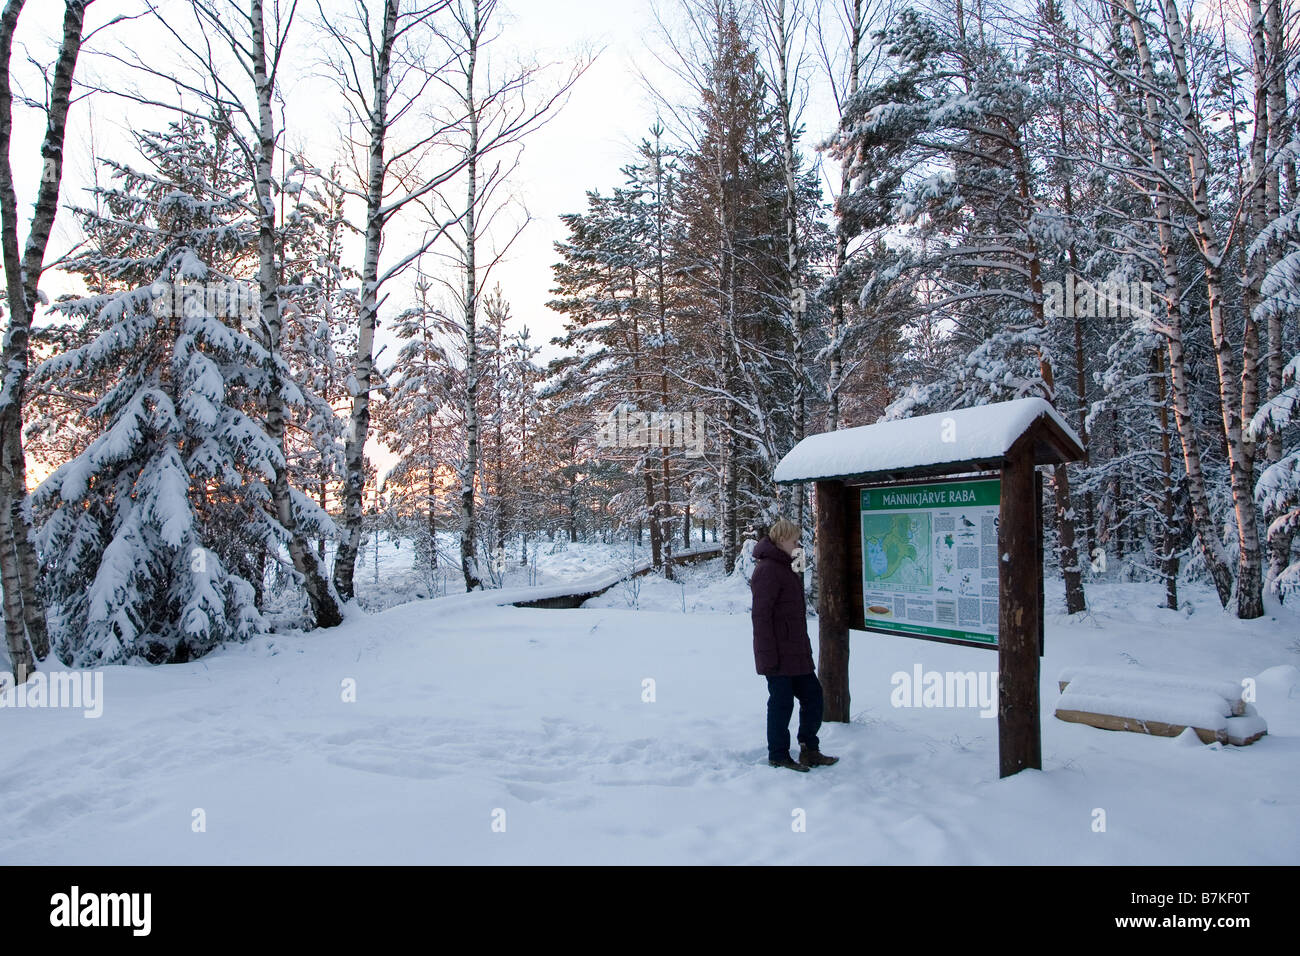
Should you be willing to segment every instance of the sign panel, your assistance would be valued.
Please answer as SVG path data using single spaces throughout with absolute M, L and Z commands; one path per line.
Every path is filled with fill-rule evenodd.
M 860 523 L 862 548 L 864 627 L 873 631 L 990 647 L 997 646 L 999 611 L 999 580 L 998 531 L 1001 481 L 996 478 L 865 488 L 860 493 Z

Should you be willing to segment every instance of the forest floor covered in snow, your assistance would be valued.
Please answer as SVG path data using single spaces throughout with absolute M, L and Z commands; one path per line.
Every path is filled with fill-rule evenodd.
M 343 626 L 326 632 L 273 634 L 183 665 L 104 668 L 103 716 L 89 720 L 77 709 L 0 710 L 0 864 L 356 863 L 1300 864 L 1300 614 L 1273 606 L 1265 619 L 1243 623 L 1223 613 L 1210 590 L 1186 585 L 1182 611 L 1160 610 L 1158 586 L 1093 582 L 1089 614 L 1048 616 L 1042 685 L 1043 769 L 998 780 L 997 721 L 967 708 L 894 707 L 896 672 L 994 670 L 997 656 L 990 651 L 854 632 L 851 657 L 852 722 L 823 726 L 823 750 L 842 757 L 840 764 L 801 775 L 766 766 L 763 679 L 754 673 L 746 582 L 723 576 L 716 562 L 684 572 L 682 585 L 651 576 L 569 611 L 495 607 L 443 599 L 409 601 L 372 614 L 354 608 Z M 1101 730 L 1054 719 L 1058 672 L 1082 664 L 1165 671 L 1235 681 L 1253 676 L 1269 735 L 1245 749 Z M 542 564 L 543 582 L 611 567 L 627 548 L 573 546 Z M 398 596 L 404 547 L 380 562 L 381 593 Z M 363 602 L 372 569 L 363 563 L 356 578 Z M 1048 582 L 1049 609 L 1061 606 L 1060 588 Z
M 422 570 L 416 565 L 415 550 L 410 541 L 394 540 L 385 534 L 363 538 L 354 580 L 358 605 L 365 611 L 379 611 L 413 600 L 442 597 L 464 592 L 464 580 L 460 568 L 457 535 L 439 532 L 440 565 L 434 570 Z M 518 547 L 509 550 L 505 567 L 499 572 L 484 567 L 489 585 L 512 588 L 545 585 L 578 580 L 594 574 L 610 571 L 629 572 L 651 557 L 650 548 L 623 541 L 615 543 L 587 542 L 571 544 L 564 540 L 552 541 L 544 538 L 527 544 L 528 562 L 522 564 Z M 692 548 L 713 547 L 695 540 Z M 333 564 L 332 549 L 327 555 L 328 563 Z

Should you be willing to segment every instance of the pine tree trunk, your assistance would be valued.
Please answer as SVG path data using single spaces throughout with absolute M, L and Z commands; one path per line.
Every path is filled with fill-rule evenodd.
M 1087 359 L 1083 338 L 1083 324 L 1076 310 L 1070 310 L 1074 313 L 1073 324 L 1075 387 L 1078 403 L 1078 435 L 1085 454 L 1081 464 L 1086 468 L 1090 463 L 1089 440 L 1087 427 L 1088 393 Z M 1062 155 L 1066 155 L 1067 147 L 1066 118 L 1065 114 L 1066 92 L 1060 61 L 1055 64 L 1056 91 L 1058 95 L 1057 116 L 1057 136 Z M 1085 494 L 1086 553 L 1091 554 L 1096 546 L 1095 537 L 1096 532 L 1095 507 L 1092 493 L 1089 489 Z M 1075 215 L 1072 174 L 1067 167 L 1064 175 L 1063 190 L 1063 202 L 1067 222 L 1073 222 Z M 1067 252 L 1070 274 L 1080 276 L 1078 251 L 1072 235 Z
M 1055 510 L 1058 530 L 1058 560 L 1064 579 L 1067 614 L 1075 614 L 1086 610 L 1086 600 L 1075 538 L 1075 518 L 1070 499 L 1069 475 L 1065 464 L 1057 464 L 1054 469 Z M 1037 325 L 1046 333 L 1047 321 L 1044 303 L 1041 262 L 1036 242 L 1030 238 L 1026 245 L 1031 287 L 1034 295 L 1034 314 Z M 1017 177 L 1023 213 L 1027 221 L 1034 202 L 1030 181 L 1030 170 L 1023 147 L 1017 146 L 1015 151 Z M 1055 405 L 1055 384 L 1052 366 L 1046 354 L 1040 350 L 1040 370 L 1048 401 Z
M 320 483 L 317 503 L 323 511 L 328 511 L 328 502 L 327 489 L 330 477 L 323 467 L 317 476 Z M 323 567 L 326 560 L 326 537 L 322 534 L 317 543 L 317 556 Z
M 495 424 L 494 437 L 496 443 L 494 468 L 496 504 L 497 504 L 494 521 L 495 557 L 499 559 L 504 555 L 506 530 L 508 522 L 504 484 L 504 437 L 501 419 L 498 412 Z
M 1160 565 L 1166 582 L 1166 607 L 1172 610 L 1178 609 L 1177 580 L 1179 565 L 1175 513 L 1173 472 L 1169 415 L 1169 405 L 1166 395 L 1165 373 L 1160 350 L 1154 349 L 1151 358 L 1151 378 L 1152 404 L 1157 410 L 1161 455 L 1161 494 L 1160 513 L 1163 528 L 1159 537 L 1161 552 Z
M 577 521 L 576 479 L 571 477 L 569 481 L 568 510 L 568 535 L 570 543 L 575 543 L 578 541 L 576 521 Z
M 644 494 L 644 513 L 650 525 L 651 553 L 651 565 L 657 572 L 663 569 L 663 557 L 659 508 L 656 498 L 653 453 L 648 446 L 637 462 L 636 469 L 641 472 Z M 628 332 L 628 348 L 632 374 L 632 399 L 638 413 L 645 415 L 650 404 L 648 390 L 643 382 L 644 375 L 648 374 L 641 348 L 642 335 L 636 311 L 630 311 L 631 326 Z M 638 300 L 637 272 L 634 266 L 630 271 L 630 296 L 633 301 Z M 645 428 L 648 433 L 657 434 L 657 429 Z
M 659 387 L 659 408 L 661 415 L 667 414 L 669 401 L 668 370 L 667 288 L 665 270 L 664 207 L 665 203 L 661 149 L 656 125 L 655 130 L 656 137 L 654 158 L 656 235 L 655 240 L 655 288 L 660 372 Z M 663 565 L 666 579 L 674 580 L 672 563 L 673 539 L 671 527 L 672 513 L 671 470 L 669 445 L 661 440 L 661 459 L 662 491 L 658 523 L 663 551 Z M 689 548 L 689 528 L 686 535 Z
M 723 479 L 721 513 L 723 539 L 722 544 L 725 571 L 728 575 L 734 570 L 740 547 L 739 534 L 738 505 L 737 446 L 734 426 L 735 404 L 727 398 L 724 408 L 724 423 L 722 457 Z M 731 366 L 735 360 L 733 348 L 726 347 L 724 361 L 724 381 L 729 392 L 735 384 Z M 729 276 L 725 281 L 724 288 L 733 293 L 725 296 L 723 317 L 729 331 L 731 327 L 730 303 L 734 301 L 734 291 L 728 287 L 732 280 Z
M 790 85 L 789 59 L 790 35 L 784 0 L 777 0 L 775 8 L 770 14 L 769 30 L 777 59 L 777 96 L 782 138 L 783 214 L 786 247 L 785 278 L 788 291 L 787 311 L 791 338 L 791 361 L 794 390 L 792 447 L 804 438 L 806 409 L 804 352 L 806 301 L 799 274 L 801 252 L 798 231 L 798 201 L 793 134 L 793 99 L 795 94 Z M 805 491 L 803 483 L 796 483 L 792 490 L 793 522 L 802 529 L 805 524 Z
M 1265 66 L 1267 77 L 1266 107 L 1268 120 L 1268 139 L 1275 153 L 1287 142 L 1289 119 L 1287 108 L 1286 68 L 1289 61 L 1285 50 L 1280 0 L 1265 0 L 1264 21 L 1265 45 Z M 1266 323 L 1266 400 L 1271 400 L 1282 391 L 1284 362 L 1283 347 L 1283 309 L 1268 309 Z M 1275 533 L 1267 537 L 1268 565 L 1267 580 L 1273 581 L 1288 567 L 1293 537 L 1292 533 Z M 1265 222 L 1274 222 L 1281 214 L 1281 172 L 1277 161 L 1267 164 L 1265 186 Z M 1269 429 L 1264 452 L 1265 461 L 1271 464 L 1280 460 L 1282 455 L 1281 433 L 1276 429 Z M 1267 252 L 1265 268 L 1273 266 L 1280 258 L 1280 250 L 1272 246 Z M 1284 164 L 1290 170 L 1292 183 L 1288 198 L 1294 203 L 1294 160 L 1289 160 Z
M 828 410 L 827 417 L 827 431 L 838 430 L 841 422 L 840 393 L 843 383 L 843 349 L 841 339 L 845 324 L 845 316 L 842 273 L 847 263 L 848 237 L 841 218 L 836 225 L 835 281 L 832 302 L 827 385 Z M 862 24 L 862 0 L 852 0 L 849 47 L 850 65 L 847 99 L 857 92 L 859 83 Z M 840 196 L 848 195 L 851 185 L 849 165 L 846 160 L 842 166 Z
M 436 512 L 436 487 L 434 470 L 430 466 L 427 478 L 427 530 L 429 537 L 430 569 L 436 569 L 438 565 L 437 556 L 437 542 L 436 533 L 437 529 Z M 430 447 L 432 447 L 432 439 L 430 435 Z
M 665 577 L 669 580 L 674 580 L 674 575 L 672 562 L 673 544 L 673 538 L 671 526 L 671 512 L 669 506 L 670 480 L 671 476 L 668 446 L 664 446 L 661 451 L 662 495 L 659 505 L 660 513 L 656 522 L 659 526 L 663 555 L 663 564 Z

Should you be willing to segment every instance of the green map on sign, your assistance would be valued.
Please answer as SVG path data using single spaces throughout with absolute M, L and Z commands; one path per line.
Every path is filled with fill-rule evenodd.
M 929 588 L 931 584 L 931 518 L 928 512 L 868 514 L 863 516 L 863 553 L 864 581 L 878 585 L 908 586 Z

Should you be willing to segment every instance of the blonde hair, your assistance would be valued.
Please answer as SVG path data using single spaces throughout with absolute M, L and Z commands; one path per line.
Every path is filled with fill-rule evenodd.
M 784 518 L 779 518 L 769 527 L 768 536 L 774 543 L 785 542 L 798 542 L 802 536 L 802 530 L 799 526 Z

